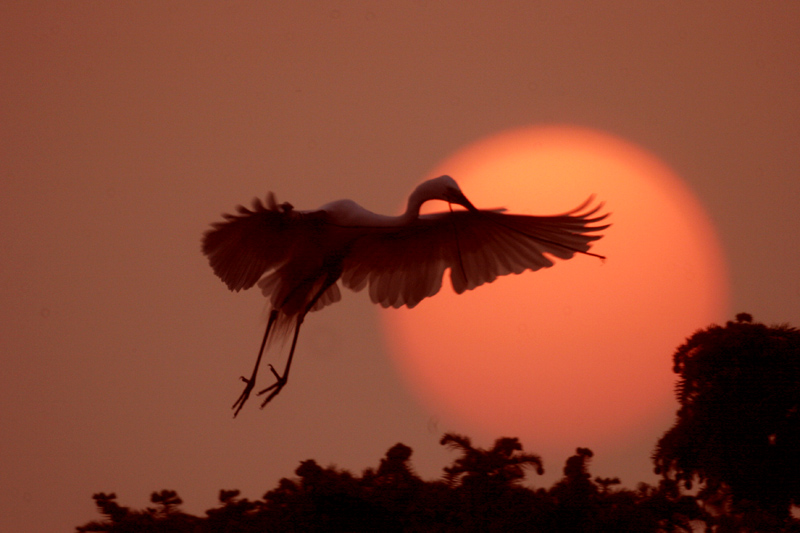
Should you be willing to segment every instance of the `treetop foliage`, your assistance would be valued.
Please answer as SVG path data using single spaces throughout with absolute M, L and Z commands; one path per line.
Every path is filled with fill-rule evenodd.
M 715 325 L 697 332 L 678 348 L 674 356 L 674 371 L 680 376 L 675 390 L 680 406 L 675 424 L 658 442 L 654 455 L 656 471 L 683 484 L 689 490 L 695 481 L 701 485 L 700 497 L 722 506 L 745 507 L 755 504 L 781 517 L 788 517 L 791 504 L 800 502 L 800 331 L 787 325 L 769 326 L 752 322 L 752 316 L 742 313 L 724 326 Z
M 218 507 L 207 510 L 204 517 L 188 515 L 180 511 L 181 500 L 174 491 L 153 492 L 151 499 L 156 507 L 135 511 L 117 503 L 115 494 L 98 493 L 93 496 L 103 520 L 91 522 L 77 528 L 77 532 L 173 532 L 177 533 L 378 531 L 393 532 L 476 532 L 480 531 L 573 532 L 615 531 L 620 532 L 691 531 L 689 521 L 702 513 L 694 502 L 669 488 L 642 485 L 636 490 L 609 488 L 619 480 L 591 479 L 588 468 L 592 451 L 579 447 L 564 468 L 564 477 L 550 489 L 532 489 L 522 485 L 526 467 L 543 474 L 542 461 L 537 455 L 525 453 L 517 438 L 499 438 L 490 449 L 474 447 L 468 437 L 447 433 L 440 442 L 459 453 L 452 464 L 444 468 L 441 480 L 425 481 L 415 474 L 410 463 L 412 449 L 400 442 L 389 449 L 377 468 L 368 468 L 359 476 L 333 466 L 323 467 L 313 460 L 302 461 L 295 471 L 297 478 L 283 478 L 259 500 L 244 499 L 237 490 L 220 490 Z
M 421 479 L 411 466 L 412 449 L 401 442 L 391 447 L 375 468 L 367 468 L 360 476 L 334 466 L 323 467 L 311 458 L 300 463 L 293 478 L 283 478 L 259 500 L 244 499 L 238 490 L 220 490 L 219 505 L 197 517 L 181 512 L 182 501 L 175 491 L 163 490 L 151 495 L 153 506 L 138 511 L 118 504 L 115 494 L 98 493 L 93 496 L 102 519 L 77 527 L 78 532 L 132 533 L 139 532 L 211 533 L 254 532 L 553 532 L 689 532 L 704 522 L 706 532 L 800 532 L 800 523 L 790 513 L 800 501 L 800 331 L 787 325 L 769 326 L 753 322 L 751 315 L 741 314 L 724 326 L 713 325 L 695 333 L 674 353 L 674 370 L 677 375 L 676 394 L 680 405 L 674 426 L 659 440 L 653 455 L 656 472 L 663 476 L 657 486 L 641 484 L 634 490 L 619 487 L 619 478 L 592 478 L 589 467 L 593 451 L 579 447 L 563 466 L 563 476 L 550 489 L 525 487 L 526 472 L 544 473 L 544 464 L 538 455 L 526 452 L 517 438 L 501 437 L 488 449 L 476 447 L 467 436 L 446 433 L 439 442 L 457 454 L 451 465 L 444 467 L 441 478 L 430 481 Z

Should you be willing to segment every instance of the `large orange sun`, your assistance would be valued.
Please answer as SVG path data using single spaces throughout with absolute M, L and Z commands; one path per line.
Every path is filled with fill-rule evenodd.
M 598 453 L 616 453 L 645 439 L 654 443 L 675 417 L 671 355 L 680 343 L 697 329 L 725 319 L 727 307 L 727 275 L 721 250 L 712 226 L 697 199 L 671 170 L 649 153 L 621 139 L 595 131 L 571 127 L 537 127 L 506 132 L 469 146 L 442 163 L 426 177 L 448 174 L 456 179 L 467 197 L 479 208 L 505 207 L 512 213 L 547 215 L 562 213 L 580 205 L 592 193 L 612 214 L 608 220 L 613 224 L 591 250 L 607 257 L 606 261 L 580 255 L 545 270 L 507 276 L 458 296 L 451 289 L 448 272 L 442 291 L 413 309 L 387 310 L 382 313 L 391 350 L 403 376 L 436 418 L 451 428 L 479 437 L 519 436 L 526 448 L 542 455 L 552 470 L 578 446 L 588 446 Z

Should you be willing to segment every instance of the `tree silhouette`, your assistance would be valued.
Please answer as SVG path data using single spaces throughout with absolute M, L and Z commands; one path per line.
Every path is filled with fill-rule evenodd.
M 361 480 L 347 471 L 331 467 L 323 468 L 313 460 L 304 460 L 296 470 L 299 480 L 281 479 L 278 488 L 265 493 L 264 513 L 269 523 L 284 524 L 289 527 L 275 530 L 280 531 L 373 531 L 378 530 L 393 531 L 397 528 L 389 520 L 388 515 L 380 505 L 376 505 L 363 489 Z
M 456 460 L 453 466 L 444 468 L 445 478 L 450 484 L 460 479 L 463 484 L 467 485 L 475 483 L 495 482 L 503 486 L 509 486 L 518 482 L 524 478 L 524 467 L 535 467 L 538 474 L 542 475 L 544 471 L 541 459 L 538 455 L 522 452 L 522 447 L 517 438 L 504 437 L 496 440 L 494 446 L 488 450 L 473 447 L 470 438 L 452 433 L 447 433 L 442 438 L 440 443 L 462 453 L 461 457 Z
M 218 499 L 222 507 L 206 510 L 207 518 L 205 531 L 216 533 L 246 533 L 266 530 L 265 525 L 259 518 L 257 512 L 260 506 L 257 502 L 253 502 L 245 498 L 239 498 L 240 490 L 220 490 Z
M 593 484 L 588 469 L 588 460 L 593 456 L 593 452 L 587 448 L 576 448 L 576 454 L 568 458 L 563 470 L 564 478 L 553 486 L 550 493 L 555 498 L 559 505 L 559 523 L 563 531 L 589 531 L 591 527 L 591 520 L 596 514 L 597 498 L 599 491 L 597 485 Z
M 426 494 L 426 484 L 414 472 L 410 464 L 412 449 L 399 442 L 388 450 L 385 457 L 381 460 L 377 471 L 369 468 L 364 471 L 361 480 L 362 488 L 374 505 L 382 509 L 388 516 L 403 517 L 400 523 L 406 528 L 418 518 L 434 520 L 426 515 L 430 508 Z
M 105 531 L 108 525 L 123 523 L 130 514 L 130 509 L 119 505 L 116 501 L 117 497 L 115 493 L 108 494 L 100 492 L 96 493 L 92 496 L 101 515 L 105 516 L 105 521 L 101 522 L 94 521 L 76 529 L 79 531 Z
M 577 448 L 575 454 L 567 459 L 563 471 L 564 477 L 553 485 L 549 492 L 554 502 L 553 520 L 549 531 L 584 533 L 613 531 L 617 533 L 664 532 L 680 531 L 691 533 L 691 520 L 699 517 L 700 513 L 693 498 L 680 495 L 675 483 L 663 483 L 656 488 L 643 483 L 639 485 L 638 490 L 611 490 L 610 486 L 620 484 L 619 478 L 595 478 L 593 483 L 589 469 L 589 463 L 594 454 L 589 448 Z
M 502 438 L 489 450 L 474 447 L 466 436 L 450 435 L 442 442 L 461 452 L 438 480 L 424 481 L 415 474 L 410 464 L 411 448 L 399 443 L 389 449 L 377 468 L 368 468 L 359 476 L 333 466 L 322 467 L 313 460 L 301 461 L 292 479 L 284 478 L 260 500 L 253 501 L 240 497 L 239 490 L 220 490 L 218 507 L 207 510 L 205 519 L 180 512 L 181 500 L 174 491 L 153 492 L 150 500 L 156 505 L 140 511 L 120 506 L 114 494 L 95 493 L 94 498 L 104 519 L 77 528 L 79 532 L 131 533 L 136 532 L 170 533 L 343 532 L 375 531 L 388 532 L 573 532 L 587 533 L 612 531 L 619 533 L 691 532 L 690 520 L 704 518 L 693 496 L 681 494 L 678 481 L 663 479 L 657 488 L 641 483 L 637 490 L 612 489 L 616 479 L 598 478 L 593 483 L 588 467 L 592 452 L 582 447 L 566 462 L 563 478 L 549 490 L 528 488 L 521 484 L 522 462 L 539 469 L 538 457 L 523 452 L 516 439 Z M 725 512 L 713 518 L 716 531 L 768 531 L 758 527 L 777 521 L 773 515 L 750 513 L 741 516 Z M 749 529 L 735 528 L 747 524 L 759 524 Z M 794 531 L 791 527 L 787 524 L 781 531 Z
M 791 504 L 800 502 L 800 331 L 785 325 L 771 327 L 753 322 L 750 315 L 738 314 L 735 322 L 728 322 L 725 327 L 713 326 L 695 333 L 674 354 L 674 371 L 681 376 L 676 390 L 680 406 L 675 425 L 659 440 L 654 456 L 656 471 L 691 488 L 694 478 L 700 482 L 699 497 L 714 515 L 729 509 L 740 512 L 757 507 L 784 520 L 788 518 Z
M 522 452 L 522 446 L 517 438 L 498 438 L 491 449 L 475 448 L 468 437 L 448 432 L 439 443 L 461 453 L 452 465 L 444 468 L 444 480 L 452 489 L 450 503 L 457 528 L 464 531 L 499 531 L 532 530 L 532 522 L 535 517 L 535 499 L 533 493 L 519 485 L 525 475 L 525 468 L 534 468 L 539 475 L 544 473 L 541 459 L 538 455 Z
M 175 491 L 167 490 L 151 493 L 151 502 L 157 505 L 156 509 L 147 507 L 144 511 L 133 511 L 126 507 L 119 506 L 116 502 L 116 494 L 96 493 L 93 497 L 100 512 L 105 516 L 106 520 L 100 522 L 94 521 L 77 528 L 77 532 L 136 533 L 194 533 L 201 523 L 201 519 L 184 513 L 179 510 L 179 506 L 182 502 Z
M 677 390 L 681 405 L 675 425 L 661 438 L 653 457 L 657 469 L 663 474 L 658 487 L 640 483 L 636 490 L 617 488 L 619 478 L 592 478 L 589 467 L 594 452 L 581 447 L 565 462 L 563 477 L 549 489 L 533 489 L 522 484 L 528 468 L 544 473 L 541 457 L 524 451 L 518 438 L 498 438 L 490 449 L 477 448 L 467 436 L 446 433 L 439 442 L 458 453 L 439 480 L 422 480 L 411 466 L 412 449 L 401 442 L 391 447 L 375 468 L 366 468 L 360 476 L 334 466 L 322 467 L 313 458 L 300 462 L 293 478 L 283 478 L 259 500 L 242 499 L 238 490 L 220 490 L 218 507 L 207 510 L 204 518 L 182 513 L 182 500 L 175 491 L 167 490 L 151 493 L 152 506 L 140 511 L 119 505 L 114 494 L 99 493 L 92 495 L 103 519 L 77 527 L 78 532 L 132 533 L 137 532 L 169 533 L 342 532 L 380 531 L 385 532 L 613 532 L 622 533 L 691 532 L 698 521 L 706 521 L 706 532 L 800 532 L 800 522 L 789 515 L 790 508 L 800 497 L 800 331 L 786 326 L 769 327 L 753 323 L 749 315 L 741 315 L 724 327 L 712 326 L 693 335 L 675 353 L 675 371 L 680 375 Z

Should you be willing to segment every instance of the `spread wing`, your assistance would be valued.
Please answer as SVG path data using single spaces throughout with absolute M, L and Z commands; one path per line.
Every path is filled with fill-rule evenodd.
M 294 322 L 294 317 L 304 309 L 312 296 L 322 289 L 326 280 L 325 272 L 317 272 L 318 262 L 313 261 L 315 250 L 320 249 L 326 215 L 323 211 L 295 212 L 289 204 L 277 205 L 271 192 L 265 205 L 257 198 L 253 200 L 251 209 L 238 205 L 236 214 L 223 214 L 224 221 L 212 224 L 212 228 L 205 233 L 202 240 L 202 251 L 206 255 L 215 274 L 233 291 L 248 289 L 257 283 L 263 294 L 270 299 L 273 309 L 282 310 L 270 339 L 285 338 Z M 318 310 L 340 299 L 340 288 L 334 283 L 318 298 L 311 310 Z
M 267 272 L 276 268 L 286 262 L 291 255 L 293 247 L 308 230 L 308 225 L 296 223 L 305 215 L 293 211 L 289 204 L 277 205 L 273 196 L 270 192 L 265 206 L 257 197 L 253 200 L 251 210 L 241 205 L 237 207 L 237 214 L 223 214 L 224 221 L 212 224 L 212 229 L 205 233 L 202 240 L 202 251 L 206 255 L 215 274 L 227 285 L 230 290 L 237 291 L 250 288 Z
M 534 216 L 507 214 L 496 211 L 461 211 L 422 215 L 412 224 L 400 227 L 376 228 L 355 241 L 343 264 L 342 283 L 356 292 L 368 286 L 372 301 L 386 307 L 415 306 L 423 299 L 434 295 L 440 290 L 445 269 L 449 269 L 453 288 L 458 294 L 494 280 L 499 276 L 550 267 L 554 264 L 550 258 L 569 259 L 577 253 L 596 255 L 588 252 L 592 242 L 603 236 L 596 233 L 605 229 L 608 225 L 597 225 L 609 215 L 598 213 L 603 204 L 590 208 L 591 198 L 576 209 L 557 216 Z

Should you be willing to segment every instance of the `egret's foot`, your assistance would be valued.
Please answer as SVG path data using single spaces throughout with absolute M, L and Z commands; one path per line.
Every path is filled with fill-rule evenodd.
M 254 387 L 255 383 L 255 378 L 249 379 L 249 380 L 243 376 L 239 376 L 241 380 L 246 383 L 246 387 L 242 393 L 233 405 L 231 409 L 235 409 L 234 418 L 236 417 L 241 409 L 248 399 L 250 394 Z
M 262 409 L 280 392 L 287 382 L 287 379 L 279 374 L 277 372 L 272 365 L 269 365 L 270 370 L 276 378 L 276 383 L 258 392 L 259 396 L 264 394 L 270 391 L 270 393 L 263 402 L 261 406 Z

